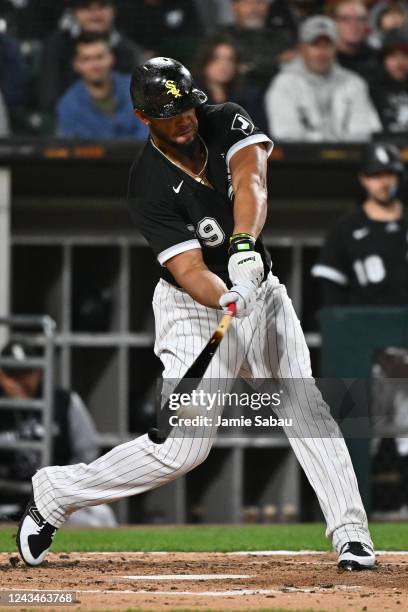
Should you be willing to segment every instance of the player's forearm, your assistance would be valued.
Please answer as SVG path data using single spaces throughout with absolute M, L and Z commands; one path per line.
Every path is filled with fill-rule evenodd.
M 257 239 L 262 230 L 266 220 L 267 212 L 267 192 L 266 187 L 262 186 L 259 181 L 254 181 L 251 185 L 240 188 L 235 196 L 234 209 L 234 234 L 243 233 L 247 233 Z
M 184 273 L 181 279 L 176 279 L 181 286 L 194 300 L 207 307 L 219 309 L 219 300 L 222 295 L 228 291 L 226 285 L 217 275 L 213 273 L 205 266 L 203 267 L 190 270 Z
M 247 233 L 257 239 L 262 230 L 266 220 L 267 212 L 267 151 L 263 143 L 247 147 L 237 152 L 232 158 L 230 163 L 232 182 L 235 196 L 234 203 L 234 234 Z

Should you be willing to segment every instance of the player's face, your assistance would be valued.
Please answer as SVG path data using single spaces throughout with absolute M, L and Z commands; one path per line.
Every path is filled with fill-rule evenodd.
M 198 128 L 198 124 L 195 109 L 191 109 L 174 117 L 166 119 L 157 119 L 147 118 L 147 122 L 150 126 L 152 134 L 167 144 L 181 147 L 190 145 L 196 138 Z
M 301 46 L 301 53 L 306 65 L 310 71 L 319 74 L 323 74 L 327 73 L 333 64 L 335 58 L 336 52 L 334 44 L 326 37 L 318 37 L 313 43 L 303 44 Z
M 361 183 L 367 193 L 368 198 L 373 199 L 380 204 L 385 205 L 389 204 L 394 200 L 398 187 L 398 175 L 394 173 L 384 172 L 380 172 L 370 175 L 361 175 L 360 178 Z
M 80 44 L 77 49 L 74 65 L 75 70 L 87 83 L 96 84 L 104 82 L 110 73 L 114 62 L 113 57 L 106 43 L 101 41 L 90 44 Z
M 79 8 L 75 10 L 75 17 L 82 31 L 87 32 L 94 32 L 101 33 L 106 32 L 111 29 L 115 15 L 113 7 L 103 2 L 93 2 L 87 6 Z
M 408 77 L 408 51 L 397 49 L 387 55 L 384 61 L 385 68 L 394 80 L 399 81 L 405 81 Z

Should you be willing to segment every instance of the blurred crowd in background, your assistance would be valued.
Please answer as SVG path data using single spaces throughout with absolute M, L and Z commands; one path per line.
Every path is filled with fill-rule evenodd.
M 0 135 L 38 134 L 96 138 L 146 137 L 145 129 L 133 116 L 128 93 L 129 76 L 135 66 L 152 56 L 163 55 L 178 59 L 191 69 L 197 82 L 208 94 L 211 104 L 231 100 L 245 106 L 258 125 L 281 142 L 368 141 L 377 133 L 402 134 L 408 130 L 408 2 L 397 0 L 53 0 L 0 0 Z

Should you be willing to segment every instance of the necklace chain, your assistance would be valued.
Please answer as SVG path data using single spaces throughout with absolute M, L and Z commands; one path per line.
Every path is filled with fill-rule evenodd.
M 205 183 L 204 174 L 208 164 L 208 160 L 209 156 L 208 149 L 205 142 L 200 135 L 201 134 L 197 134 L 201 142 L 204 147 L 205 153 L 205 158 L 203 166 L 201 170 L 197 173 L 193 172 L 182 164 L 167 154 L 164 153 L 155 143 L 151 136 L 151 141 L 154 147 L 172 163 L 178 167 L 200 183 Z

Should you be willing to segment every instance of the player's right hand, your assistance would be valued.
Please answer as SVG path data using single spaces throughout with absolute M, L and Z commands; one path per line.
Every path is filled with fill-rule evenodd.
M 264 267 L 261 255 L 255 251 L 255 238 L 251 235 L 247 233 L 238 233 L 230 237 L 230 245 L 228 250 L 229 256 L 228 269 L 229 277 L 233 286 L 253 286 L 257 288 L 261 285 L 264 275 Z
M 236 253 L 230 256 L 228 266 L 229 277 L 233 285 L 248 285 L 257 288 L 261 285 L 264 275 L 264 265 L 260 254 L 254 251 L 250 252 Z
M 256 289 L 252 286 L 238 285 L 234 285 L 228 292 L 222 295 L 219 301 L 220 306 L 221 306 L 226 314 L 228 312 L 227 307 L 230 303 L 236 303 L 236 317 L 241 318 L 248 316 L 252 311 L 256 302 Z

